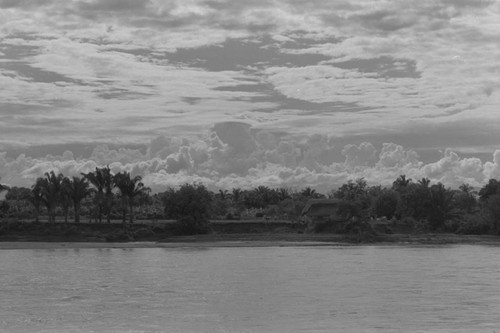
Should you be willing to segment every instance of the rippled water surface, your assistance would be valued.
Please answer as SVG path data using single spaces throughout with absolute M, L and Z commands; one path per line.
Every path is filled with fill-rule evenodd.
M 500 332 L 500 247 L 459 245 L 438 247 L 391 247 L 376 246 L 342 247 L 177 248 L 0 250 L 0 331 L 11 332 L 41 331 L 52 332 L 156 332 L 392 332 Z

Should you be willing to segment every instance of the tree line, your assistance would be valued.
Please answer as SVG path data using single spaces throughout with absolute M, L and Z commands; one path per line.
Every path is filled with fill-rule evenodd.
M 134 205 L 139 197 L 148 197 L 150 189 L 143 184 L 140 176 L 133 177 L 125 171 L 116 174 L 112 173 L 109 167 L 103 167 L 91 172 L 69 178 L 60 173 L 57 174 L 53 171 L 47 172 L 44 177 L 39 177 L 31 188 L 17 187 L 8 188 L 4 184 L 0 189 L 7 191 L 5 198 L 0 205 L 0 211 L 3 216 L 18 218 L 33 217 L 37 223 L 44 207 L 48 222 L 56 222 L 56 215 L 59 211 L 64 217 L 66 223 L 71 209 L 73 213 L 73 221 L 78 224 L 80 220 L 82 202 L 86 205 L 86 214 L 94 218 L 101 223 L 104 215 L 109 223 L 111 220 L 112 210 L 115 200 L 119 201 L 119 209 L 122 214 L 122 220 L 125 224 L 127 213 L 131 223 L 134 218 Z
M 301 213 L 308 200 L 332 198 L 342 202 L 341 209 L 350 216 L 362 219 L 383 219 L 403 221 L 416 225 L 423 230 L 469 233 L 500 233 L 500 181 L 492 179 L 476 192 L 469 184 L 463 184 L 457 189 L 448 188 L 441 183 L 432 184 L 428 177 L 415 181 L 402 174 L 389 186 L 369 186 L 363 178 L 351 180 L 325 194 L 319 193 L 310 187 L 299 189 L 286 187 L 272 188 L 261 185 L 251 189 L 232 188 L 210 191 L 202 183 L 184 184 L 177 188 L 170 188 L 163 192 L 154 194 L 143 184 L 140 176 L 133 177 L 126 171 L 115 174 L 106 166 L 91 172 L 70 178 L 52 171 L 39 178 L 30 188 L 1 186 L 0 191 L 6 191 L 5 199 L 0 202 L 0 217 L 39 220 L 41 215 L 51 223 L 56 222 L 56 216 L 63 217 L 67 223 L 72 212 L 72 222 L 79 223 L 82 215 L 94 222 L 103 223 L 103 217 L 108 223 L 117 219 L 131 223 L 137 218 L 148 219 L 174 219 L 182 222 L 188 228 L 203 232 L 209 219 L 231 219 L 254 218 L 300 220 Z

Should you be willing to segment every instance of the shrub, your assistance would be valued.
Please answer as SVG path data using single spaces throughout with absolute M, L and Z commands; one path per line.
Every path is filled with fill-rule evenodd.
M 314 233 L 319 233 L 326 232 L 326 228 L 327 229 L 329 224 L 328 221 L 313 221 L 315 222 L 310 222 L 307 227 L 307 231 Z
M 108 234 L 105 238 L 107 242 L 125 242 L 134 241 L 134 237 L 130 234 L 128 230 L 120 229 L 119 230 L 112 231 L 114 232 Z
M 385 217 L 390 220 L 396 213 L 398 205 L 398 195 L 395 191 L 388 189 L 381 191 L 380 195 L 376 197 L 374 204 L 374 212 L 377 217 Z
M 484 211 L 488 214 L 489 220 L 495 233 L 500 233 L 500 224 L 499 226 L 500 218 L 500 194 L 493 194 L 495 195 L 491 195 L 485 199 L 484 207 Z
M 457 222 L 458 226 L 457 227 L 456 232 L 460 234 L 469 234 L 473 235 L 490 234 L 493 230 L 491 222 L 487 218 L 483 217 L 485 216 L 468 214 L 461 217 Z
M 169 190 L 163 194 L 163 199 L 165 206 L 165 212 L 167 217 L 177 219 L 179 228 L 181 233 L 189 234 L 204 233 L 208 233 L 208 224 L 211 206 L 211 194 L 202 184 L 184 184 L 176 191 L 172 189 Z
M 77 236 L 81 235 L 81 233 L 79 229 L 74 226 L 70 226 L 66 228 L 63 233 L 64 236 Z
M 204 234 L 208 233 L 209 229 L 208 224 L 208 220 L 204 220 L 198 219 L 192 216 L 187 216 L 180 218 L 177 222 L 179 229 L 180 233 L 186 235 Z
M 147 227 L 147 226 L 138 229 L 134 231 L 134 238 L 146 238 L 151 237 L 155 235 L 155 233 L 151 227 Z

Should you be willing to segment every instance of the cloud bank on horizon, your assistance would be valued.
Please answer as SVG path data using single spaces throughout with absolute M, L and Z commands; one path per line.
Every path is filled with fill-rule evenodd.
M 404 172 L 414 178 L 427 177 L 453 186 L 465 181 L 478 186 L 490 178 L 499 177 L 500 147 L 500 0 L 372 1 L 365 0 L 313 1 L 279 0 L 274 1 L 182 0 L 0 0 L 0 176 L 6 184 L 27 184 L 47 170 L 56 169 L 69 174 L 88 171 L 98 165 L 109 164 L 117 170 L 127 169 L 144 176 L 147 184 L 158 189 L 188 181 L 201 181 L 215 187 L 246 187 L 258 182 L 272 186 L 297 186 L 334 187 L 348 179 L 363 177 L 374 183 L 388 183 Z M 76 149 L 83 144 L 96 147 L 88 156 L 80 156 Z M 23 151 L 36 153 L 11 156 Z M 47 154 L 59 146 L 58 154 Z M 429 153 L 442 151 L 441 156 Z
M 95 147 L 88 157 L 75 156 L 72 151 L 66 151 L 60 155 L 48 155 L 36 158 L 22 154 L 15 158 L 8 158 L 6 153 L 0 153 L 0 176 L 4 183 L 20 186 L 31 186 L 37 178 L 52 170 L 71 177 L 92 171 L 97 167 L 108 165 L 114 173 L 125 171 L 142 176 L 145 184 L 156 193 L 185 183 L 201 182 L 211 189 L 252 188 L 261 185 L 272 187 L 286 187 L 298 189 L 312 186 L 324 194 L 350 180 L 362 177 L 371 185 L 390 185 L 402 173 L 415 180 L 425 177 L 456 188 L 464 182 L 476 187 L 481 187 L 491 178 L 500 178 L 500 150 L 496 150 L 491 161 L 483 162 L 477 157 L 461 157 L 450 149 L 444 151 L 441 158 L 434 162 L 424 163 L 415 151 L 393 143 L 384 143 L 379 149 L 369 142 L 365 142 L 337 147 L 334 136 L 315 134 L 298 140 L 290 136 L 279 136 L 266 130 L 254 131 L 249 125 L 233 122 L 216 124 L 204 137 L 193 139 L 159 136 L 140 149 L 112 148 L 105 144 Z

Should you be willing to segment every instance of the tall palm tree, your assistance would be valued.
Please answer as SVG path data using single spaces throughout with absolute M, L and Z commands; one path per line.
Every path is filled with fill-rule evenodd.
M 93 172 L 84 173 L 80 174 L 94 187 L 94 202 L 97 207 L 97 218 L 100 224 L 102 221 L 102 212 L 103 190 L 104 186 L 103 183 L 102 176 L 98 168 Z
M 128 197 L 127 195 L 128 187 L 130 179 L 130 175 L 125 172 L 121 173 L 119 173 L 114 176 L 114 180 L 115 184 L 119 191 L 119 196 L 121 203 L 122 221 L 124 225 L 126 222 L 126 216 L 128 208 Z
M 114 182 L 120 193 L 124 207 L 124 212 L 126 207 L 128 204 L 129 212 L 129 222 L 133 224 L 134 212 L 133 210 L 135 198 L 145 193 L 149 193 L 150 189 L 144 186 L 142 182 L 142 176 L 137 176 L 132 178 L 128 172 L 124 171 L 124 172 L 119 173 L 114 176 Z M 125 212 L 122 219 L 125 224 Z
M 61 197 L 62 183 L 64 176 L 60 173 L 56 175 L 53 170 L 49 173 L 45 173 L 45 178 L 38 178 L 35 187 L 40 187 L 41 200 L 45 205 L 47 209 L 48 213 L 49 222 L 55 222 L 55 210 L 59 202 Z
M 461 191 L 466 194 L 472 194 L 473 189 L 475 189 L 471 185 L 467 183 L 464 183 L 459 186 L 460 191 Z
M 310 187 L 305 187 L 307 188 L 302 189 L 300 193 L 300 194 L 303 198 L 314 199 L 319 199 L 324 198 L 324 195 L 320 193 L 319 193 L 314 189 Z
M 223 201 L 224 201 L 230 197 L 230 194 L 229 194 L 228 190 L 219 189 L 218 197 Z
M 43 178 L 38 178 L 35 184 L 32 186 L 30 196 L 26 199 L 33 205 L 35 209 L 35 222 L 38 223 L 39 221 L 40 208 L 42 201 L 42 188 Z
M 114 176 L 111 172 L 109 166 L 100 169 L 101 171 L 104 183 L 103 182 L 104 188 L 104 206 L 106 215 L 107 223 L 111 223 L 111 215 L 113 199 L 113 189 L 116 185 L 114 181 Z
M 63 210 L 64 218 L 64 222 L 67 223 L 68 221 L 69 209 L 71 205 L 70 189 L 69 188 L 71 180 L 67 177 L 63 177 L 61 184 L 60 202 Z
M 427 188 L 425 189 L 429 188 L 430 184 L 430 182 L 431 182 L 429 178 L 423 177 L 425 178 L 423 178 L 418 181 L 418 185 L 422 187 L 423 188 Z
M 90 185 L 86 178 L 74 177 L 67 182 L 67 188 L 69 196 L 72 202 L 74 211 L 74 219 L 75 223 L 80 223 L 80 213 L 81 201 L 91 193 L 89 186 Z
M 282 187 L 278 189 L 277 190 L 277 194 L 279 198 L 279 201 L 282 201 L 286 199 L 291 198 L 290 191 L 288 188 Z
M 428 219 L 431 225 L 431 228 L 435 230 L 442 226 L 446 220 L 453 218 L 457 216 L 457 212 L 453 204 L 454 192 L 447 188 L 441 183 L 439 183 L 430 187 L 429 192 L 430 197 L 428 209 L 427 211 Z
M 401 189 L 405 189 L 412 183 L 412 179 L 410 179 L 406 178 L 406 175 L 400 175 L 393 183 L 391 188 L 397 191 L 401 191 Z
M 112 192 L 113 186 L 114 188 L 113 176 L 109 167 L 100 168 L 96 167 L 95 171 L 84 174 L 82 174 L 90 183 L 95 189 L 95 200 L 97 207 L 97 213 L 100 224 L 102 221 L 102 216 L 103 212 L 107 213 L 107 219 L 110 223 L 111 203 L 113 194 Z
M 231 192 L 231 199 L 234 206 L 239 206 L 242 201 L 243 197 L 243 192 L 241 188 L 233 188 Z
M 266 186 L 261 185 L 256 188 L 252 191 L 255 199 L 255 205 L 259 208 L 264 208 L 270 204 L 273 204 L 274 194 L 275 194 L 273 190 Z

